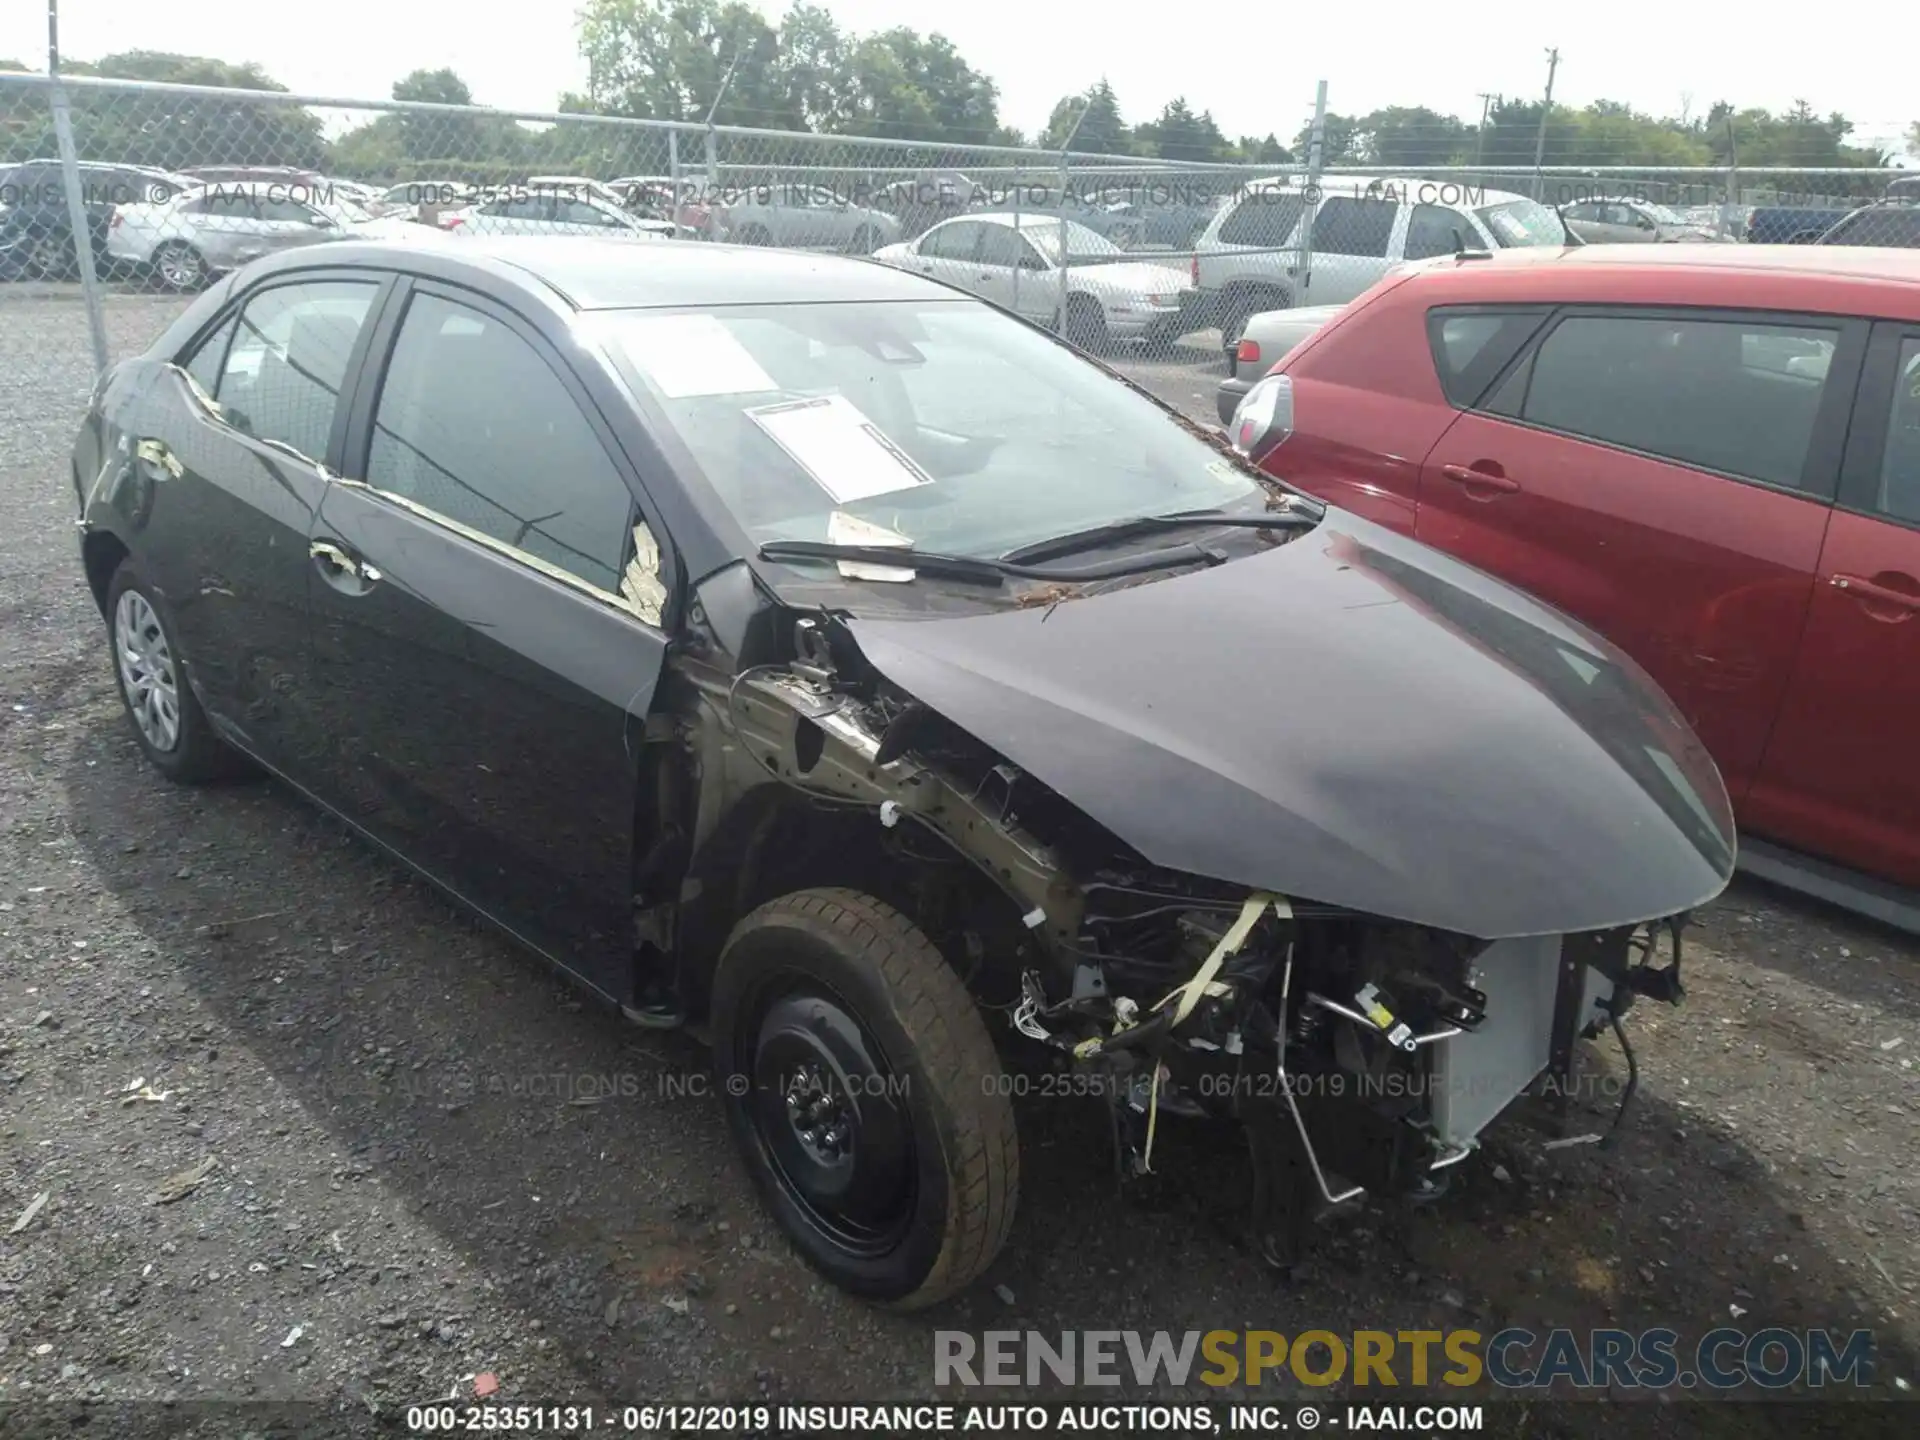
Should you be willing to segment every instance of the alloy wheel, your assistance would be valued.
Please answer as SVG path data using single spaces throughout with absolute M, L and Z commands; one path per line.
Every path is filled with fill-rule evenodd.
M 164 246 L 156 260 L 162 278 L 168 285 L 176 289 L 190 289 L 198 283 L 200 276 L 200 266 L 197 256 L 183 245 Z
M 168 640 L 150 601 L 135 589 L 122 592 L 114 613 L 114 641 L 116 658 L 128 708 L 139 731 L 153 749 L 165 753 L 175 750 L 180 738 L 180 709 L 177 670 Z

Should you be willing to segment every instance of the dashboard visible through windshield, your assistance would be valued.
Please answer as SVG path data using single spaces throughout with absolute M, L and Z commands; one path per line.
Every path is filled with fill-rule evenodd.
M 1227 507 L 1265 494 L 1262 482 L 1119 380 L 1048 337 L 975 302 L 934 301 L 725 307 L 703 311 L 625 311 L 595 317 L 600 336 L 629 372 L 645 407 L 664 420 L 704 483 L 755 546 L 771 541 L 860 539 L 988 558 L 1034 542 L 1138 516 Z

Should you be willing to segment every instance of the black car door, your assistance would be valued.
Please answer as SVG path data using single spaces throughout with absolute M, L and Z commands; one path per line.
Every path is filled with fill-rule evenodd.
M 314 695 L 334 738 L 328 796 L 357 823 L 459 895 L 611 997 L 627 999 L 639 740 L 666 654 L 657 549 L 636 505 L 637 484 L 577 377 L 529 323 L 466 292 L 418 282 L 382 319 L 376 357 L 356 399 L 344 480 L 329 485 L 311 535 Z
M 113 417 L 119 447 L 108 463 L 131 546 L 170 603 L 180 649 L 202 704 L 218 728 L 272 765 L 305 782 L 303 754 L 312 748 L 301 685 L 307 629 L 308 535 L 346 419 L 342 388 L 388 280 L 377 272 L 316 270 L 275 278 L 237 298 L 167 366 L 157 367 L 126 413 Z

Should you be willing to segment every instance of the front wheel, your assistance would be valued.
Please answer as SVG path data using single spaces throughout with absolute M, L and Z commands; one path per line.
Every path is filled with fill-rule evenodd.
M 208 273 L 204 260 L 193 246 L 183 241 L 168 241 L 159 247 L 153 257 L 155 271 L 162 283 L 171 290 L 184 291 L 197 290 L 204 285 Z
M 1091 352 L 1097 352 L 1105 346 L 1108 336 L 1104 311 L 1098 301 L 1084 294 L 1069 297 L 1064 332 L 1065 338 L 1078 348 Z
M 1013 1114 L 985 1026 L 959 978 L 924 934 L 900 912 L 870 896 L 837 888 L 793 892 L 760 907 L 737 925 L 717 965 L 712 1009 L 716 1067 L 731 1127 L 757 1188 L 787 1235 L 810 1263 L 835 1284 L 860 1297 L 907 1310 L 930 1305 L 961 1290 L 990 1264 L 1006 1240 L 1018 1196 L 1018 1156 Z

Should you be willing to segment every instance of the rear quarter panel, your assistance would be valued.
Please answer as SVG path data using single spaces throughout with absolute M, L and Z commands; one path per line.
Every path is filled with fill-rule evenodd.
M 1391 278 L 1359 297 L 1338 317 L 1291 351 L 1269 372 L 1289 375 L 1294 385 L 1294 433 L 1269 456 L 1263 467 L 1287 482 L 1403 534 L 1414 533 L 1420 463 L 1456 415 L 1443 396 L 1431 361 L 1425 329 L 1425 305 L 1405 299 L 1404 280 Z

